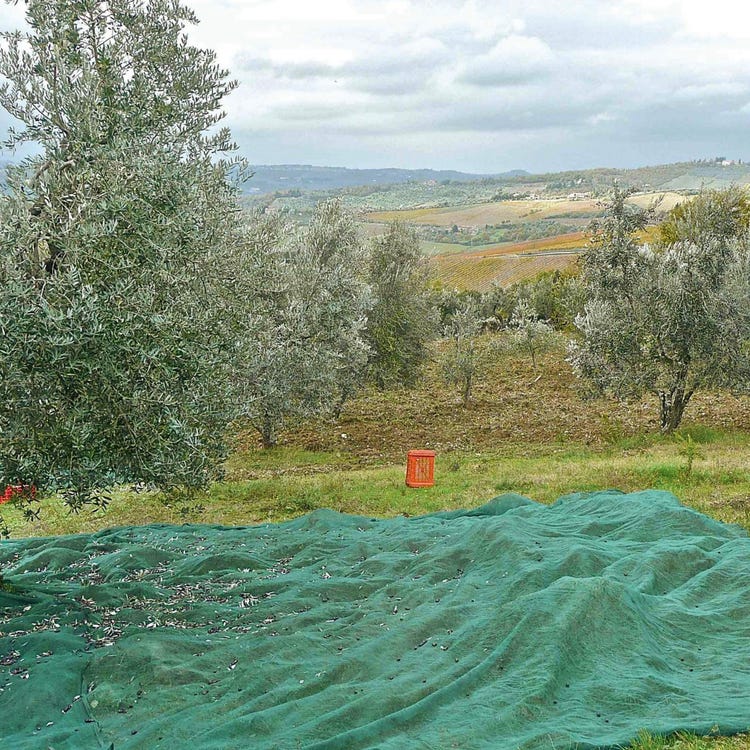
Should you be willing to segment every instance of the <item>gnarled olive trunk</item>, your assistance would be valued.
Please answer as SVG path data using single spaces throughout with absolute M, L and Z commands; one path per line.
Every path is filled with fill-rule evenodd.
M 670 434 L 680 425 L 684 411 L 688 404 L 693 393 L 693 390 L 686 390 L 683 388 L 675 388 L 667 392 L 663 391 L 659 393 L 660 403 L 660 428 L 662 433 L 666 434 Z
M 276 446 L 278 441 L 277 424 L 276 420 L 271 416 L 266 415 L 263 420 L 260 426 L 259 431 L 261 435 L 262 443 L 264 449 L 268 449 Z

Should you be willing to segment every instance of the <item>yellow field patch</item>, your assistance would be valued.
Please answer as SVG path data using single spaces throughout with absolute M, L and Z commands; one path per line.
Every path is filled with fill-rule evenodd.
M 458 206 L 439 208 L 421 208 L 397 211 L 376 212 L 365 215 L 367 219 L 373 221 L 392 221 L 397 220 L 409 223 L 445 227 L 482 227 L 486 225 L 500 224 L 505 221 L 514 222 L 554 218 L 558 216 L 586 216 L 600 209 L 596 200 L 543 199 L 535 200 L 503 201 L 465 206 Z
M 673 192 L 665 192 L 661 193 L 646 193 L 634 195 L 627 201 L 642 208 L 649 208 L 655 201 L 659 201 L 656 209 L 660 212 L 664 212 L 672 210 L 678 204 L 687 200 L 692 200 L 694 196 L 688 196 Z
M 438 277 L 445 287 L 486 292 L 495 284 L 504 287 L 523 280 L 536 277 L 543 272 L 568 269 L 576 263 L 578 254 L 543 253 L 536 255 L 501 255 L 478 258 L 467 258 L 457 255 L 434 258 L 438 272 Z
M 419 208 L 367 213 L 364 217 L 366 221 L 379 222 L 402 221 L 407 223 L 431 226 L 446 227 L 455 226 L 469 228 L 501 224 L 505 222 L 516 223 L 543 219 L 587 217 L 602 210 L 601 200 L 591 198 L 574 200 L 560 198 L 556 199 L 524 200 L 509 200 L 465 206 L 455 206 L 436 208 Z M 658 211 L 665 212 L 670 210 L 679 203 L 693 198 L 674 192 L 644 193 L 634 195 L 627 201 L 645 209 L 658 200 Z
M 506 243 L 458 253 L 451 245 L 451 251 L 436 255 L 431 259 L 439 281 L 448 287 L 486 292 L 495 284 L 506 286 L 526 279 L 533 278 L 543 272 L 568 269 L 575 265 L 581 252 L 586 248 L 589 238 L 586 232 L 576 232 L 542 239 L 515 243 Z M 650 226 L 638 234 L 639 243 L 653 242 L 658 237 L 658 227 Z

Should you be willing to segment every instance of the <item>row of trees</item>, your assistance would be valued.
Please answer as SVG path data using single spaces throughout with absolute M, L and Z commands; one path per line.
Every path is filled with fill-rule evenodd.
M 296 228 L 277 215 L 255 215 L 248 221 L 246 238 L 235 258 L 246 286 L 240 295 L 247 305 L 247 326 L 241 336 L 240 350 L 233 358 L 233 375 L 239 416 L 246 418 L 259 432 L 265 447 L 273 446 L 286 422 L 315 415 L 338 414 L 346 400 L 368 381 L 382 387 L 414 383 L 427 352 L 427 344 L 432 335 L 434 315 L 426 285 L 427 269 L 416 234 L 396 223 L 369 244 L 362 243 L 353 220 L 335 201 L 319 206 L 308 228 Z
M 141 481 L 161 488 L 203 486 L 219 474 L 228 423 L 244 417 L 258 429 L 265 445 L 273 445 L 285 420 L 338 410 L 367 377 L 380 387 L 414 382 L 440 317 L 453 347 L 447 371 L 468 401 L 477 366 L 475 336 L 489 322 L 509 326 L 531 349 L 552 324 L 581 332 L 569 355 L 576 371 L 599 389 L 623 396 L 652 392 L 660 401 L 663 430 L 675 429 L 695 389 L 712 385 L 744 386 L 749 380 L 748 201 L 741 192 L 709 193 L 671 213 L 657 248 L 642 248 L 635 239 L 649 217 L 627 203 L 627 193 L 617 191 L 584 259 L 582 279 L 554 275 L 528 285 L 475 298 L 426 293 L 426 267 L 413 232 L 397 225 L 367 245 L 358 237 L 352 219 L 335 203 L 322 205 L 307 228 L 292 227 L 280 215 L 243 215 L 236 186 L 243 173 L 228 132 L 220 127 L 222 100 L 235 86 L 210 52 L 190 46 L 184 30 L 196 17 L 176 0 L 27 0 L 28 33 L 5 33 L 0 58 L 0 102 L 21 124 L 7 145 L 34 144 L 36 153 L 9 172 L 0 217 L 0 485 L 34 483 L 41 492 L 61 491 L 73 510 L 88 502 L 104 502 L 100 487 Z
M 469 400 L 473 383 L 482 370 L 487 350 L 476 347 L 477 332 L 500 327 L 508 330 L 502 341 L 528 353 L 536 370 L 535 356 L 554 338 L 553 329 L 569 334 L 569 360 L 588 391 L 624 399 L 653 395 L 658 403 L 661 430 L 667 434 L 678 428 L 691 398 L 699 390 L 724 388 L 745 393 L 750 385 L 750 199 L 745 189 L 708 190 L 672 209 L 658 226 L 654 244 L 642 244 L 642 233 L 653 220 L 656 205 L 644 210 L 627 200 L 632 193 L 615 187 L 601 219 L 591 224 L 592 240 L 581 261 L 580 275 L 547 274 L 507 289 L 494 289 L 485 294 L 471 293 L 444 294 L 438 305 L 450 339 L 445 366 L 447 378 L 461 386 L 465 404 Z
M 367 247 L 360 241 L 351 218 L 334 203 L 321 206 L 308 228 L 293 228 L 280 216 L 242 214 L 237 194 L 242 169 L 228 131 L 220 127 L 222 99 L 236 87 L 211 52 L 191 46 L 184 32 L 196 16 L 176 0 L 27 0 L 28 31 L 2 34 L 0 104 L 20 122 L 5 146 L 33 145 L 34 154 L 9 171 L 0 215 L 0 486 L 34 484 L 40 492 L 61 492 L 72 509 L 106 500 L 99 489 L 119 483 L 143 483 L 163 488 L 203 486 L 219 474 L 228 423 L 243 416 L 258 428 L 266 445 L 272 445 L 285 419 L 339 408 L 367 373 L 381 385 L 411 377 L 422 351 L 424 264 L 414 234 L 397 226 Z

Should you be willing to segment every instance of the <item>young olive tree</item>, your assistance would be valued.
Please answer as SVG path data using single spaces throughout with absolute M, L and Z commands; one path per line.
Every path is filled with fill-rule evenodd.
M 223 309 L 215 270 L 231 247 L 238 202 L 227 178 L 234 165 L 220 158 L 233 148 L 226 130 L 213 128 L 223 115 L 220 101 L 234 86 L 211 52 L 188 45 L 183 30 L 197 18 L 176 0 L 26 0 L 28 31 L 2 34 L 0 104 L 20 122 L 7 144 L 35 143 L 36 153 L 9 172 L 6 194 L 0 199 L 0 484 L 33 484 L 42 492 L 62 491 L 73 510 L 102 496 L 101 489 L 116 483 L 143 482 L 160 486 L 200 486 L 216 475 L 223 450 L 221 435 L 228 419 L 227 374 L 234 335 L 231 311 Z
M 601 231 L 584 258 L 584 272 L 590 297 L 577 323 L 582 336 L 571 348 L 571 361 L 577 373 L 588 380 L 597 390 L 625 398 L 650 393 L 659 399 L 661 431 L 668 433 L 677 428 L 694 393 L 700 389 L 718 387 L 746 388 L 750 381 L 750 248 L 747 233 L 734 237 L 709 232 L 715 217 L 709 212 L 701 228 L 700 242 L 685 240 L 656 251 L 637 245 L 632 231 L 642 225 L 643 215 L 625 204 L 626 193 L 615 191 Z
M 550 324 L 538 317 L 534 310 L 530 301 L 520 298 L 517 303 L 509 322 L 507 334 L 511 348 L 528 354 L 531 360 L 534 373 L 537 374 L 537 357 L 542 353 L 548 350 L 558 337 L 558 335 Z
M 575 317 L 582 312 L 585 301 L 585 293 L 583 284 L 577 272 L 554 272 L 544 272 L 533 278 L 515 283 L 506 290 L 506 313 L 509 323 L 519 301 L 527 300 L 533 312 L 538 319 L 545 321 L 556 330 L 573 330 Z
M 376 385 L 381 388 L 397 385 L 413 385 L 428 355 L 428 344 L 437 334 L 437 315 L 428 290 L 429 269 L 419 246 L 419 239 L 414 231 L 402 224 L 392 222 L 385 234 L 373 240 L 370 250 L 368 280 L 373 291 L 373 306 L 368 315 L 366 336 L 370 349 L 370 376 Z
M 289 420 L 336 412 L 347 397 L 351 395 L 364 377 L 368 352 L 363 333 L 370 300 L 369 289 L 359 271 L 365 260 L 364 249 L 352 219 L 335 201 L 320 205 L 307 229 L 297 229 L 287 224 L 277 215 L 256 215 L 248 230 L 243 255 L 247 276 L 252 279 L 252 317 L 244 337 L 237 377 L 242 413 L 260 434 L 264 447 L 272 447 L 277 443 L 279 432 Z
M 467 407 L 471 400 L 472 389 L 476 378 L 484 367 L 485 359 L 478 345 L 477 339 L 482 329 L 483 322 L 477 305 L 467 302 L 453 313 L 445 330 L 445 335 L 448 345 L 443 362 L 443 372 L 446 382 L 459 385 L 461 389 L 463 406 Z

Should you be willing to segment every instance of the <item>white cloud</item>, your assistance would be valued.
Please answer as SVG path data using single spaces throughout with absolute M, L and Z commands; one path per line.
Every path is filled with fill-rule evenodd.
M 358 166 L 432 166 L 494 171 L 515 167 L 542 169 L 593 164 L 651 163 L 743 149 L 750 111 L 750 19 L 744 5 L 734 0 L 575 0 L 558 6 L 543 0 L 420 0 L 185 0 L 203 21 L 189 33 L 193 42 L 216 50 L 220 61 L 242 84 L 226 101 L 228 120 L 244 152 L 254 161 L 324 163 Z M 23 5 L 0 6 L 0 28 L 14 28 L 20 21 Z
M 512 35 L 499 40 L 489 52 L 469 61 L 460 76 L 460 80 L 479 85 L 506 85 L 540 78 L 552 68 L 555 57 L 549 46 L 538 38 L 526 36 Z
M 712 0 L 708 3 L 703 0 L 685 0 L 677 5 L 683 34 L 694 37 L 719 40 L 750 40 L 750 9 L 746 3 L 735 0 Z

